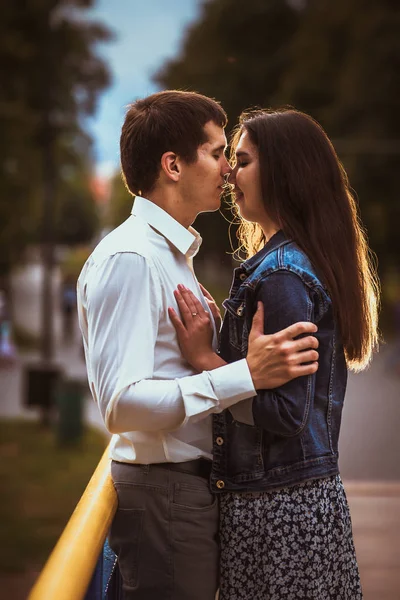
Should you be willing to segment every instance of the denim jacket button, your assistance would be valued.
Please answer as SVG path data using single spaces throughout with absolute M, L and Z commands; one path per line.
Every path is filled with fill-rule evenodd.
M 241 281 L 244 281 L 247 277 L 248 276 L 244 273 L 241 273 L 239 277 Z
M 221 437 L 217 437 L 216 440 L 217 445 L 222 446 L 224 442 L 223 438 Z
M 244 312 L 244 304 L 242 303 L 238 308 L 236 311 L 236 313 L 238 316 L 242 316 Z
M 216 483 L 217 488 L 222 489 L 226 486 L 225 485 L 224 481 L 220 480 L 219 479 Z

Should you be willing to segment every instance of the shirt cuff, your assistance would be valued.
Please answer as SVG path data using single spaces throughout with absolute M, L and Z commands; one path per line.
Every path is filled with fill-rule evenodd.
M 243 400 L 256 396 L 256 394 L 246 358 L 215 369 L 209 373 L 211 377 L 213 386 L 219 401 L 219 406 L 221 411 L 234 405 Z

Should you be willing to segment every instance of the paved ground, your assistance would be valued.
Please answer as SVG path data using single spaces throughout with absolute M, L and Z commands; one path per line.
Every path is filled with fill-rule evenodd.
M 346 484 L 352 515 L 356 547 L 364 590 L 365 600 L 400 600 L 400 441 L 399 437 L 400 415 L 400 378 L 393 368 L 395 356 L 393 345 L 384 346 L 373 362 L 369 370 L 356 376 L 350 375 L 343 417 L 340 445 L 340 459 L 342 476 Z M 33 332 L 37 332 L 39 327 L 39 296 L 40 268 L 34 266 L 17 274 L 14 279 L 16 298 L 15 313 L 20 324 Z M 0 417 L 23 416 L 29 418 L 37 418 L 35 414 L 23 407 L 22 402 L 24 365 L 38 358 L 31 354 L 22 356 L 18 365 L 8 370 L 0 369 Z M 67 343 L 62 338 L 60 313 L 58 309 L 55 321 L 57 344 L 57 360 L 71 377 L 86 379 L 85 368 L 82 358 L 78 328 L 75 323 L 72 341 Z M 97 410 L 88 393 L 85 402 L 85 421 L 104 429 Z M 54 283 L 55 298 L 58 298 L 58 278 L 55 274 Z
M 362 584 L 364 592 L 364 600 L 400 600 L 400 483 L 352 482 L 346 481 L 345 485 L 350 506 L 356 550 Z

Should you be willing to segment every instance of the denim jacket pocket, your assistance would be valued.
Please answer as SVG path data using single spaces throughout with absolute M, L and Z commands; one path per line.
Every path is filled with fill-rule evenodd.
M 223 305 L 227 312 L 228 323 L 229 327 L 229 343 L 237 350 L 242 351 L 245 339 L 246 348 L 247 350 L 248 335 L 245 323 L 245 319 L 246 303 L 244 299 L 228 299 L 223 302 Z

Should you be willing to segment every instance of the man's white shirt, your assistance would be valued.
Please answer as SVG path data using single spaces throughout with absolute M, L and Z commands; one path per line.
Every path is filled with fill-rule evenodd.
M 89 385 L 94 399 L 98 404 L 106 427 L 112 433 L 111 456 L 116 461 L 146 463 L 187 461 L 201 457 L 212 458 L 212 415 L 256 394 L 247 364 L 244 359 L 217 369 L 197 374 L 181 355 L 175 330 L 168 314 L 168 306 L 180 313 L 173 293 L 180 282 L 190 289 L 209 312 L 208 306 L 193 271 L 192 260 L 201 245 L 201 236 L 192 228 L 186 229 L 157 205 L 141 197 L 136 197 L 130 218 L 101 241 L 87 261 L 78 279 L 78 315 L 84 343 Z M 217 343 L 217 335 L 214 327 L 214 349 Z

